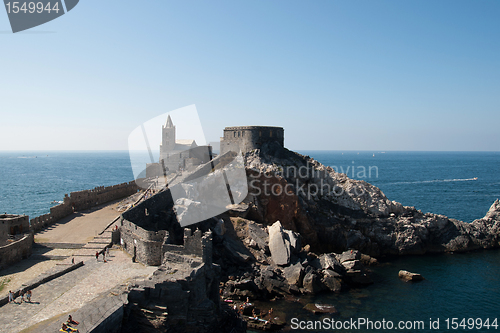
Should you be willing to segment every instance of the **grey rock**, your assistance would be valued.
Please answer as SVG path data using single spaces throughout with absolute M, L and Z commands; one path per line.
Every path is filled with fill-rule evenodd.
M 398 274 L 398 277 L 404 281 L 407 282 L 421 281 L 424 280 L 423 276 L 417 273 L 412 273 L 405 270 L 400 270 Z
M 345 261 L 344 260 L 343 265 L 347 271 L 364 270 L 365 270 L 365 268 L 363 264 L 362 264 L 360 260 L 348 260 L 350 261 Z
M 272 260 L 278 265 L 284 266 L 290 264 L 290 242 L 285 238 L 285 234 L 282 227 L 281 223 L 277 220 L 269 229 L 269 246 Z
M 295 285 L 301 288 L 304 275 L 304 270 L 301 264 L 297 262 L 297 264 L 286 267 L 283 269 L 285 277 L 287 281 L 290 285 Z
M 341 278 L 340 274 L 329 269 L 328 269 L 323 272 L 323 277 L 321 281 L 330 291 L 337 292 L 341 291 L 342 287 L 342 284 L 340 278 Z
M 344 262 L 349 261 L 356 260 L 360 260 L 361 256 L 361 253 L 357 250 L 347 250 L 349 251 L 345 251 L 341 254 L 336 256 L 338 261 L 343 264 Z
M 303 289 L 308 293 L 310 293 L 315 294 L 324 290 L 325 290 L 325 286 L 321 283 L 321 279 L 318 277 L 316 273 L 311 271 L 305 275 L 303 282 Z
M 266 290 L 270 294 L 284 295 L 288 294 L 288 289 L 289 289 L 288 285 L 284 279 L 275 272 L 271 266 L 265 266 L 260 269 L 260 275 L 255 278 L 254 281 L 259 290 Z
M 235 240 L 230 237 L 224 237 L 223 244 L 226 249 L 227 249 L 226 253 L 233 259 L 237 262 L 240 263 L 245 263 L 254 259 L 252 255 L 245 246 L 238 241 Z
M 346 270 L 344 266 L 337 260 L 335 255 L 333 254 L 324 254 L 319 257 L 320 266 L 321 264 L 321 269 L 326 270 L 330 269 L 331 270 L 336 272 L 342 275 L 345 274 Z
M 301 245 L 300 234 L 297 233 L 290 230 L 285 230 L 286 235 L 288 240 L 289 240 L 292 253 L 297 254 L 301 251 Z
M 246 218 L 250 209 L 250 208 L 249 204 L 243 203 L 244 202 L 237 204 L 233 204 L 226 207 L 228 210 L 229 215 L 232 217 L 239 217 Z
M 269 251 L 269 236 L 267 233 L 259 224 L 253 222 L 248 224 L 248 237 L 256 243 L 258 247 L 259 248 L 265 251 Z

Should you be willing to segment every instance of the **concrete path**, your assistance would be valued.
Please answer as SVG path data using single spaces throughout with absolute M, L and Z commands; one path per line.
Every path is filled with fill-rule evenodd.
M 90 210 L 75 213 L 36 234 L 35 239 L 36 244 L 33 249 L 33 254 L 30 258 L 23 260 L 0 271 L 0 284 L 4 281 L 9 281 L 0 292 L 0 297 L 7 295 L 8 290 L 15 290 L 21 287 L 23 283 L 31 280 L 55 266 L 62 263 L 60 260 L 64 258 L 70 258 L 78 251 L 74 249 L 69 249 L 64 245 L 76 244 L 80 244 L 79 248 L 83 246 L 88 242 L 94 239 L 115 217 L 120 215 L 124 211 L 134 202 L 139 198 L 138 193 L 127 198 L 109 203 Z M 54 244 L 59 244 L 59 246 L 52 248 Z M 93 253 L 95 256 L 95 249 Z
M 118 249 L 112 249 L 106 263 L 101 260 L 97 261 L 93 257 L 87 260 L 84 266 L 62 276 L 38 287 L 33 290 L 32 303 L 21 302 L 19 297 L 15 303 L 10 303 L 0 308 L 0 326 L 5 333 L 18 332 L 41 322 L 73 311 L 80 308 L 103 292 L 137 277 L 147 277 L 155 271 L 157 267 L 148 267 L 138 263 L 132 263 L 129 255 Z M 73 318 L 79 322 L 85 318 Z M 66 318 L 61 319 L 61 324 Z
M 93 239 L 100 232 L 106 227 L 108 223 L 121 214 L 117 209 L 119 202 L 115 202 L 102 206 L 101 206 L 85 211 L 75 213 L 57 222 L 48 228 L 41 231 L 35 235 L 35 242 L 40 243 L 86 243 Z
M 100 294 L 132 279 L 147 277 L 158 268 L 145 266 L 139 263 L 133 263 L 129 255 L 118 248 L 111 249 L 107 262 L 103 262 L 102 257 L 96 262 L 95 253 L 111 242 L 111 230 L 115 226 L 109 224 L 139 197 L 134 195 L 124 200 L 115 202 L 87 211 L 74 214 L 35 235 L 35 241 L 40 245 L 34 248 L 34 254 L 32 259 L 24 260 L 0 272 L 0 279 L 10 279 L 0 294 L 6 295 L 9 290 L 14 290 L 48 270 L 56 265 L 65 265 L 71 263 L 71 258 L 75 257 L 75 262 L 83 260 L 86 265 L 33 289 L 32 303 L 20 302 L 20 298 L 15 301 L 0 308 L 0 331 L 6 333 L 24 331 L 29 332 L 38 330 L 34 325 L 46 321 L 60 320 L 61 324 L 66 318 L 61 316 L 80 308 L 94 299 Z M 99 235 L 107 225 L 110 229 Z M 67 258 L 64 260 L 49 260 L 53 258 Z M 84 321 L 84 318 L 73 318 L 78 321 Z

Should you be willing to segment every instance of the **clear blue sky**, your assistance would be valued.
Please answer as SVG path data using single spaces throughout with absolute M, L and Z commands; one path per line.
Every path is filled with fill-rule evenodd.
M 192 104 L 196 104 L 208 142 L 218 140 L 225 126 L 250 125 L 271 125 L 285 127 L 285 144 L 290 149 L 370 150 L 500 150 L 500 1 L 238 1 L 82 0 L 72 11 L 53 21 L 22 33 L 12 34 L 6 12 L 0 9 L 0 150 L 105 149 L 127 149 L 128 134 L 142 122 L 166 112 Z

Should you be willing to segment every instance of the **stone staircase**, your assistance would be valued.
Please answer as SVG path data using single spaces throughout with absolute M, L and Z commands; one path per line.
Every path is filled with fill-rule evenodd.
M 105 230 L 102 234 L 94 237 L 94 239 L 89 242 L 73 254 L 76 258 L 80 256 L 83 257 L 95 256 L 96 251 L 100 252 L 105 248 L 112 245 L 112 230 Z

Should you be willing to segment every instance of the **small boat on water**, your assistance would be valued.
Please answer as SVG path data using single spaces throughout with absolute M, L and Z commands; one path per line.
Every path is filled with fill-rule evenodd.
M 478 177 L 474 177 L 473 180 L 478 180 Z

